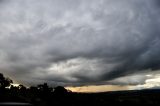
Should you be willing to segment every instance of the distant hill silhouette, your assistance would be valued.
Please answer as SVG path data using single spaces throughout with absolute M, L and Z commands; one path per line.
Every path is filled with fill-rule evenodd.
M 142 90 L 122 91 L 111 92 L 95 93 L 78 93 L 72 92 L 68 90 L 61 86 L 58 86 L 54 88 L 48 86 L 48 84 L 46 83 L 35 86 L 32 86 L 29 88 L 24 87 L 26 86 L 20 85 L 17 87 L 10 85 L 14 82 L 10 79 L 4 77 L 3 74 L 0 74 L 0 104 L 6 102 L 16 102 L 32 104 L 35 106 L 57 106 L 61 105 L 78 106 L 110 106 L 115 105 L 130 106 L 143 105 L 147 105 L 160 106 L 160 90 L 158 89 L 147 90 Z M 10 87 L 10 88 L 7 87 L 11 86 Z

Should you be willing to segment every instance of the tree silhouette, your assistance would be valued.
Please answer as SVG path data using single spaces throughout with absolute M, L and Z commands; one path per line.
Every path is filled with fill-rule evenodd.
M 10 86 L 13 82 L 11 79 L 7 78 L 4 77 L 2 73 L 0 73 L 0 88 L 5 88 Z
M 65 90 L 65 88 L 61 86 L 58 86 L 54 88 L 54 92 L 55 94 L 59 94 L 62 95 L 67 93 L 68 92 L 66 88 Z
M 39 91 L 47 94 L 48 93 L 52 92 L 53 89 L 50 87 L 49 87 L 47 83 L 43 83 L 45 84 L 41 84 L 37 86 L 37 87 Z
M 21 85 L 18 86 L 19 90 L 26 90 L 27 88 L 23 85 L 19 84 Z

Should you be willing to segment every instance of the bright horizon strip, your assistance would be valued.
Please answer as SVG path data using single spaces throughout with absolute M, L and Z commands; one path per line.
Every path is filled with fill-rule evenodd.
M 21 84 L 13 84 L 15 83 L 11 84 L 11 85 L 15 86 L 19 86 Z
M 131 86 L 126 86 L 112 85 L 100 85 L 96 86 L 92 85 L 93 86 L 88 86 L 74 87 L 64 87 L 67 89 L 72 91 L 73 92 L 87 92 L 85 93 L 89 92 L 87 93 L 92 92 L 94 93 L 95 92 L 100 92 L 115 91 L 130 90 L 131 90 L 130 87 Z

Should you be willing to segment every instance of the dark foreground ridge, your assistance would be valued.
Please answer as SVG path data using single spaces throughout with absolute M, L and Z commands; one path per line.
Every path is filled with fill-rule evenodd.
M 47 83 L 42 84 L 35 87 L 26 88 L 25 86 L 21 85 L 17 87 L 11 86 L 9 85 L 13 82 L 9 78 L 5 78 L 2 73 L 1 75 L 0 73 L 0 105 L 20 106 L 59 106 L 63 105 L 70 106 L 107 106 L 118 105 L 126 106 L 147 105 L 160 106 L 160 91 L 159 89 L 149 90 L 142 90 L 122 91 L 113 92 L 93 93 L 75 93 L 65 89 L 64 87 L 60 86 L 53 88 L 48 86 Z M 10 86 L 10 88 L 6 87 Z

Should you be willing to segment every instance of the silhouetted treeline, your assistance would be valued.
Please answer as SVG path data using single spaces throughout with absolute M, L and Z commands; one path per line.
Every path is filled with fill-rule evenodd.
M 32 86 L 28 88 L 23 85 L 15 86 L 12 85 L 13 81 L 11 79 L 7 78 L 5 78 L 3 74 L 0 73 L 0 102 L 26 102 L 31 103 L 35 105 L 46 105 L 48 103 L 52 102 L 52 99 L 56 100 L 58 98 L 64 97 L 69 93 L 71 93 L 72 92 L 68 90 L 61 86 L 58 86 L 54 88 L 48 86 L 48 84 L 46 83 L 35 86 Z
M 160 90 L 144 90 L 124 91 L 111 92 L 97 93 L 74 93 L 68 90 L 61 86 L 58 86 L 54 88 L 50 87 L 49 87 L 47 83 L 41 84 L 36 86 L 32 86 L 28 88 L 22 85 L 20 85 L 16 87 L 12 85 L 10 85 L 14 82 L 10 79 L 4 77 L 3 74 L 0 74 L 0 102 L 18 102 L 29 103 L 35 106 L 57 106 L 61 105 L 78 106 L 108 106 L 117 105 L 128 106 L 143 105 L 149 105 L 160 106 Z

